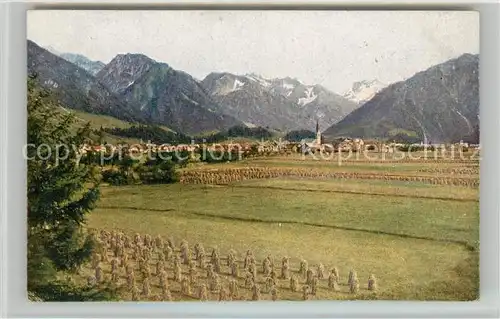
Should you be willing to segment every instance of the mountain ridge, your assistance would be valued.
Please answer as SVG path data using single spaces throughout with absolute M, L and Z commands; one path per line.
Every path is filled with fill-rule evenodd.
M 144 118 L 139 114 L 131 112 L 128 106 L 122 99 L 111 92 L 103 85 L 91 74 L 84 69 L 68 61 L 63 58 L 48 51 L 30 40 L 27 40 L 28 62 L 27 68 L 28 74 L 37 74 L 38 83 L 42 86 L 53 91 L 58 101 L 65 107 L 97 114 L 109 115 L 130 122 L 144 122 Z
M 343 97 L 356 103 L 361 105 L 365 103 L 371 99 L 376 94 L 381 90 L 388 85 L 386 85 L 376 79 L 371 80 L 365 80 L 354 82 L 351 88 L 343 94 Z
M 479 55 L 475 55 L 466 53 L 417 73 L 408 79 L 394 83 L 383 89 L 370 100 L 324 132 L 325 136 L 336 136 L 345 135 L 359 137 L 379 137 L 390 138 L 403 132 L 407 135 L 413 135 L 423 141 L 444 142 L 454 142 L 472 134 L 478 122 L 479 106 Z
M 72 63 L 84 69 L 88 72 L 95 76 L 101 69 L 105 67 L 105 63 L 104 63 L 100 61 L 93 61 L 81 54 L 73 53 L 60 53 L 59 56 Z
M 200 82 L 208 93 L 213 96 L 220 106 L 219 111 L 228 114 L 234 114 L 241 121 L 265 127 L 274 127 L 282 130 L 307 129 L 314 128 L 318 119 L 321 126 L 326 127 L 339 120 L 358 105 L 353 103 L 319 85 L 306 85 L 292 77 L 267 79 L 253 73 L 242 75 L 233 74 L 228 72 L 211 72 Z
M 255 73 L 238 75 L 227 72 L 212 72 L 200 81 L 187 73 L 139 53 L 118 54 L 106 65 L 99 61 L 93 61 L 80 54 L 63 53 L 55 55 L 28 39 L 28 72 L 40 73 L 40 83 L 45 87 L 56 91 L 62 104 L 67 107 L 92 113 L 112 116 L 133 123 L 163 125 L 185 134 L 196 134 L 222 131 L 237 125 L 268 127 L 280 131 L 313 130 L 318 120 L 320 127 L 329 127 L 322 133 L 326 136 L 339 136 L 396 138 L 405 137 L 435 141 L 454 141 L 461 138 L 472 139 L 478 135 L 478 54 L 464 54 L 416 73 L 412 77 L 386 86 L 376 79 L 354 82 L 351 89 L 342 95 L 330 91 L 319 84 L 308 85 L 293 77 L 267 79 Z M 89 62 L 99 62 L 94 70 Z
M 152 123 L 165 125 L 183 133 L 192 134 L 228 129 L 229 127 L 244 124 L 230 115 L 218 114 L 216 104 L 203 89 L 198 81 L 185 72 L 173 69 L 168 64 L 156 61 L 144 55 L 127 53 L 115 56 L 97 75 L 97 79 L 113 92 L 121 97 L 138 112 L 142 114 Z

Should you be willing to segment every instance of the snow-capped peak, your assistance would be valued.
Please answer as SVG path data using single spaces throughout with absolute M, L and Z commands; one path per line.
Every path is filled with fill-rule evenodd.
M 252 81 L 257 82 L 261 85 L 265 87 L 267 87 L 271 86 L 271 82 L 268 80 L 258 75 L 251 73 L 253 74 L 246 74 L 245 77 Z
M 298 100 L 298 104 L 302 106 L 303 106 L 312 102 L 317 98 L 317 96 L 314 92 L 314 87 L 307 87 L 304 93 L 305 93 L 305 97 L 299 98 Z
M 234 80 L 233 89 L 231 90 L 235 91 L 239 89 L 244 86 L 245 83 L 240 81 L 237 79 Z
M 359 104 L 363 104 L 369 100 L 386 86 L 386 85 L 375 79 L 376 80 L 366 81 L 367 80 L 355 82 L 350 90 L 347 91 L 344 95 L 345 98 L 350 100 Z
M 246 78 L 235 76 L 231 74 L 224 74 L 221 78 L 217 80 L 216 84 L 212 92 L 212 95 L 226 95 L 232 92 L 237 91 L 244 87 L 248 82 Z

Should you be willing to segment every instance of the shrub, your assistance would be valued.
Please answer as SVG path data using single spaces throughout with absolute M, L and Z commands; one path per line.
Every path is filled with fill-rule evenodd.
M 149 184 L 168 184 L 175 183 L 179 181 L 180 177 L 178 173 L 175 168 L 175 164 L 171 161 L 163 161 L 153 166 L 141 166 L 140 176 L 142 183 Z
M 101 173 L 102 175 L 102 180 L 105 182 L 115 186 L 125 185 L 129 184 L 129 180 L 126 175 L 122 172 L 117 170 L 105 170 Z

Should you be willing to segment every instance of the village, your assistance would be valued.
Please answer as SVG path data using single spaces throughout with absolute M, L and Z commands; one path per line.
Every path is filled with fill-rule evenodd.
M 237 151 L 245 153 L 250 153 L 254 149 L 260 154 L 272 154 L 311 153 L 313 154 L 317 152 L 328 154 L 339 152 L 359 152 L 388 153 L 395 153 L 406 147 L 422 150 L 425 148 L 432 151 L 444 151 L 453 149 L 456 151 L 467 149 L 472 150 L 480 150 L 480 144 L 470 144 L 462 142 L 451 144 L 433 144 L 415 143 L 407 145 L 400 143 L 388 143 L 370 140 L 368 141 L 358 138 L 344 138 L 334 143 L 318 143 L 314 141 L 295 142 L 278 140 L 261 141 L 257 141 L 253 143 L 234 143 L 230 141 L 224 143 L 202 144 L 180 144 L 176 145 L 166 144 L 143 143 L 133 144 L 121 144 L 117 145 L 107 144 L 96 145 L 86 144 L 80 150 L 81 154 L 92 153 L 99 153 L 103 152 L 107 154 L 119 152 L 121 150 L 123 154 L 143 154 L 161 152 L 197 152 L 204 149 L 207 151 L 219 151 L 230 152 Z
M 183 144 L 174 145 L 169 143 L 159 144 L 144 142 L 133 144 L 102 144 L 94 145 L 85 143 L 80 150 L 81 154 L 92 153 L 97 153 L 131 155 L 167 152 L 179 152 L 198 153 L 203 151 L 208 152 L 238 152 L 250 156 L 279 154 L 290 155 L 295 153 L 310 154 L 328 154 L 348 152 L 365 153 L 390 153 L 420 151 L 426 150 L 441 154 L 448 152 L 479 151 L 480 144 L 470 144 L 462 141 L 450 144 L 433 144 L 424 142 L 407 144 L 380 140 L 345 137 L 330 139 L 325 138 L 320 131 L 317 124 L 316 131 L 316 137 L 312 139 L 304 139 L 299 142 L 284 140 L 280 138 L 239 143 L 230 140 L 219 143 L 199 143 Z

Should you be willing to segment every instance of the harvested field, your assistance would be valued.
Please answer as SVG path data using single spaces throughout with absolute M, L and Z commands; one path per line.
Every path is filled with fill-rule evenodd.
M 258 179 L 292 177 L 297 177 L 323 179 L 327 178 L 340 179 L 354 179 L 404 181 L 426 182 L 432 184 L 450 185 L 474 187 L 478 187 L 480 178 L 472 176 L 451 177 L 447 176 L 423 175 L 404 175 L 385 173 L 344 172 L 329 172 L 306 169 L 276 168 L 250 167 L 248 168 L 235 168 L 208 170 L 198 170 L 184 171 L 181 178 L 181 183 L 204 184 L 226 184 L 238 181 L 253 179 Z
M 309 169 L 310 161 L 286 167 L 281 160 L 276 165 L 260 166 L 274 161 L 256 160 L 253 166 L 251 162 L 208 165 L 187 168 L 183 172 L 183 184 L 106 187 L 99 205 L 88 226 L 100 230 L 120 232 L 131 237 L 136 233 L 172 238 L 177 243 L 185 239 L 192 246 L 199 244 L 205 247 L 207 255 L 216 247 L 221 257 L 220 282 L 228 291 L 231 284 L 231 269 L 222 259 L 232 251 L 239 266 L 237 282 L 240 294 L 232 299 L 253 300 L 254 292 L 249 283 L 245 287 L 245 253 L 252 250 L 257 268 L 256 284 L 260 290 L 259 300 L 304 300 L 302 288 L 307 278 L 299 276 L 301 261 L 305 259 L 316 272 L 320 263 L 328 274 L 333 267 L 338 268 L 341 278 L 337 286 L 325 278 L 317 280 L 316 296 L 307 292 L 307 299 L 408 299 L 431 300 L 471 300 L 477 298 L 478 277 L 479 213 L 478 174 L 461 164 L 428 164 L 413 170 L 399 170 L 397 174 L 383 171 L 383 164 L 375 163 L 379 174 L 369 172 L 341 171 L 348 166 L 330 168 L 319 165 L 317 170 Z M 205 269 L 195 268 L 200 275 L 187 294 L 180 282 L 175 282 L 175 269 L 172 260 L 164 265 L 170 285 L 169 291 L 173 300 L 226 299 L 227 293 L 208 289 L 211 283 Z M 275 261 L 289 256 L 289 272 L 299 277 L 299 291 L 290 291 L 290 281 L 278 278 L 273 289 L 262 272 L 264 259 L 270 254 Z M 352 292 L 346 281 L 351 268 L 357 272 L 360 287 Z M 149 297 L 135 297 L 145 301 L 164 298 L 158 284 L 152 284 Z M 371 274 L 376 277 L 377 291 L 368 290 L 368 281 Z M 441 176 L 438 167 L 447 172 L 463 172 L 457 177 Z M 207 285 L 207 295 L 200 297 L 197 293 L 202 285 Z M 132 293 L 122 287 L 123 298 L 131 301 Z M 152 270 L 157 262 L 155 249 L 149 266 Z M 181 264 L 183 276 L 188 276 L 190 267 Z M 90 266 L 82 271 L 85 276 L 93 272 Z M 137 289 L 141 290 L 142 280 L 137 279 Z M 275 265 L 275 271 L 279 274 L 281 265 Z M 102 266 L 110 275 L 110 266 Z M 122 272 L 121 286 L 126 280 Z

